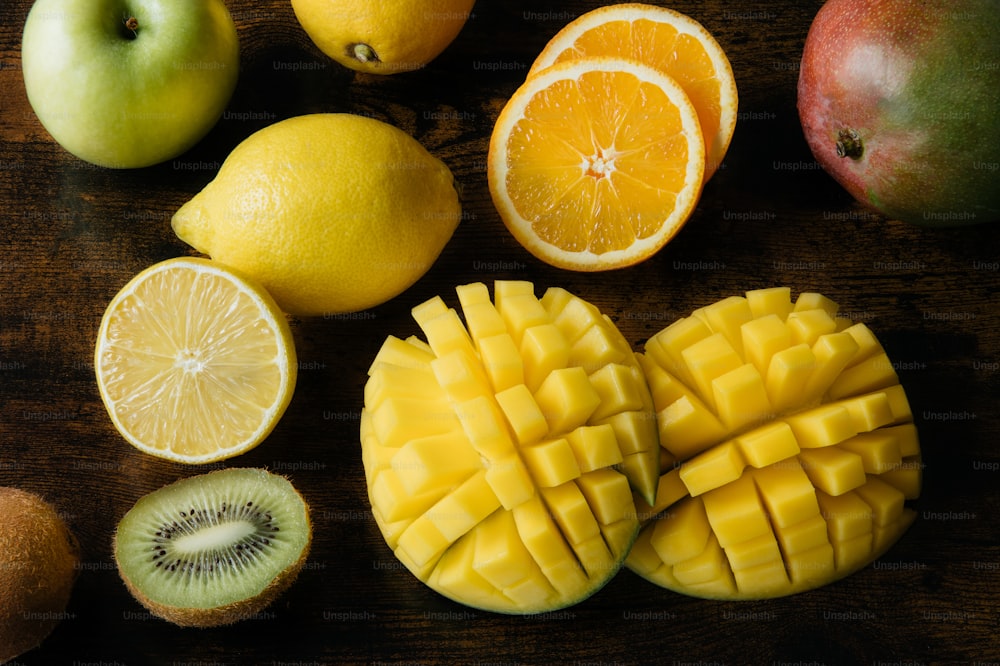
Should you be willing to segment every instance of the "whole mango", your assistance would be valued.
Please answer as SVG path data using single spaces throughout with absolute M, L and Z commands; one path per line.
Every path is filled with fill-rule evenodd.
M 821 166 L 860 202 L 887 217 L 925 226 L 954 226 L 1000 221 L 1000 123 L 996 114 L 1000 92 L 1000 3 L 990 0 L 829 0 L 816 15 L 806 38 L 798 80 L 798 110 L 806 140 Z

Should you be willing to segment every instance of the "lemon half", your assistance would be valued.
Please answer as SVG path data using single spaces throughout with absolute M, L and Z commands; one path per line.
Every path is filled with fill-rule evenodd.
M 298 370 L 291 330 L 283 313 L 263 288 L 227 267 L 203 258 L 176 258 L 157 263 L 138 274 L 110 301 L 101 321 L 95 351 L 95 370 L 100 395 L 116 428 L 135 448 L 155 456 L 183 463 L 209 463 L 244 453 L 259 444 L 274 428 L 291 400 Z

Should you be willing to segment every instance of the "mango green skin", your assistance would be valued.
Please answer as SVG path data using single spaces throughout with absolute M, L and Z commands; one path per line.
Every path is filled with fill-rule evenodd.
M 235 89 L 239 67 L 239 45 L 235 25 L 223 0 L 37 0 L 29 13 L 23 32 L 22 57 L 23 76 L 29 101 L 43 126 L 64 149 L 89 163 L 112 168 L 136 168 L 150 166 L 177 157 L 202 139 L 219 120 Z
M 798 109 L 803 130 L 812 152 L 824 169 L 861 203 L 891 218 L 927 227 L 947 227 L 1000 221 L 1000 122 L 996 113 L 1000 102 L 1000 5 L 996 0 L 829 0 L 818 12 L 806 37 L 798 83 Z

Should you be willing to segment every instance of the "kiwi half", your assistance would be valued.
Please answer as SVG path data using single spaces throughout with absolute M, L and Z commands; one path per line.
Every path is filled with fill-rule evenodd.
M 79 560 L 79 544 L 54 507 L 35 493 L 14 488 L 0 487 L 0 579 L 0 662 L 8 661 L 36 647 L 48 636 L 63 617 L 77 576 Z
M 142 497 L 119 522 L 114 539 L 114 553 L 120 575 L 133 596 L 152 613 L 179 626 L 206 627 L 229 624 L 258 614 L 293 582 L 307 557 L 311 542 L 311 526 L 307 504 L 288 479 L 263 469 L 231 468 L 182 479 Z

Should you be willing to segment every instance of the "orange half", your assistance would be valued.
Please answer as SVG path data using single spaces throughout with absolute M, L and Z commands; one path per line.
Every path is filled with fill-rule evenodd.
M 706 161 L 705 182 L 713 175 L 727 152 L 736 126 L 738 101 L 737 87 L 730 63 L 722 48 L 711 34 L 693 18 L 674 10 L 643 3 L 624 3 L 601 7 L 584 14 L 569 23 L 552 38 L 537 58 L 529 72 L 529 77 L 554 64 L 578 58 L 601 56 L 626 57 L 658 69 L 675 79 L 686 91 L 698 113 L 706 145 Z
M 536 257 L 556 267 L 582 271 L 608 270 L 633 265 L 653 255 L 676 234 L 693 212 L 701 190 L 705 165 L 704 142 L 695 108 L 680 85 L 661 71 L 631 60 L 604 57 L 565 61 L 529 77 L 508 101 L 495 123 L 490 143 L 487 168 L 490 191 L 501 218 L 518 241 Z

